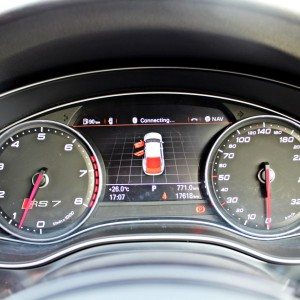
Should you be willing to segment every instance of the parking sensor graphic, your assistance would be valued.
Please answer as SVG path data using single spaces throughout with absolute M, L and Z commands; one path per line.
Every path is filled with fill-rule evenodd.
M 141 148 L 145 146 L 145 142 L 143 140 L 139 140 L 141 141 L 135 143 L 134 146 L 135 149 L 137 149 Z
M 143 157 L 142 166 L 143 170 L 146 175 L 159 175 L 163 173 L 165 166 L 164 156 L 163 151 L 163 143 L 161 134 L 154 132 L 150 132 L 145 135 L 143 140 L 135 143 L 134 147 L 137 151 L 133 155 L 137 157 Z
M 144 150 L 145 151 L 144 156 L 142 163 L 143 170 L 146 175 L 159 175 L 163 173 L 165 166 L 164 156 L 163 151 L 163 143 L 161 134 L 153 132 L 149 133 L 144 136 L 144 141 L 145 145 Z

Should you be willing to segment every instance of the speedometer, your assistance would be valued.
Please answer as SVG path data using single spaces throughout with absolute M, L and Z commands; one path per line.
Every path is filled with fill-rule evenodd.
M 88 217 L 95 207 L 103 186 L 103 173 L 97 156 L 87 141 L 74 130 L 62 124 L 50 121 L 30 121 L 16 126 L 5 132 L 0 138 L 0 226 L 10 233 L 20 238 L 30 240 L 46 241 L 59 238 L 78 228 Z
M 300 206 L 300 131 L 299 124 L 280 117 L 268 116 L 260 116 L 246 119 L 235 124 L 227 129 L 216 141 L 209 155 L 206 167 L 205 176 L 206 185 L 210 199 L 218 212 L 228 223 L 242 231 L 257 236 L 279 236 L 299 230 Z

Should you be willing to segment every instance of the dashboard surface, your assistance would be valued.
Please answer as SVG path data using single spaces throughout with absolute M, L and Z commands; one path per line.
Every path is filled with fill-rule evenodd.
M 3 3 L 0 8 L 0 198 L 0 298 L 23 299 L 79 298 L 102 294 L 102 298 L 133 298 L 142 293 L 144 299 L 161 297 L 184 298 L 214 298 L 285 299 L 299 296 L 300 269 L 299 179 L 300 147 L 299 62 L 300 55 L 299 6 L 296 1 L 168 0 L 99 1 L 89 0 L 26 0 Z

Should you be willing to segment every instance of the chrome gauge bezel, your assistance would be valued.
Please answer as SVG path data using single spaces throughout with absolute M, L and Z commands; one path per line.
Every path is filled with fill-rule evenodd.
M 276 238 L 283 237 L 296 232 L 300 230 L 300 224 L 291 224 L 281 229 L 275 230 L 272 232 L 261 233 L 262 230 L 258 230 L 243 225 L 237 222 L 227 214 L 226 214 L 225 210 L 221 208 L 221 205 L 216 197 L 211 178 L 212 161 L 214 160 L 215 155 L 225 138 L 227 138 L 229 134 L 243 126 L 255 121 L 259 122 L 263 119 L 271 119 L 275 121 L 279 121 L 287 123 L 294 127 L 298 128 L 300 131 L 300 124 L 298 123 L 283 117 L 271 115 L 260 115 L 243 119 L 235 123 L 227 128 L 217 139 L 210 150 L 206 161 L 205 168 L 205 185 L 207 193 L 209 197 L 210 201 L 217 212 L 226 222 L 234 228 L 243 233 L 250 236 L 261 238 Z
M 0 135 L 0 140 L 3 141 L 7 140 L 9 137 L 13 135 L 21 129 L 28 126 L 29 127 L 42 124 L 46 127 L 47 125 L 56 127 L 70 132 L 80 140 L 81 140 L 88 149 L 93 155 L 99 171 L 99 181 L 100 183 L 93 206 L 90 208 L 88 213 L 77 223 L 73 227 L 58 235 L 53 237 L 37 238 L 24 236 L 13 231 L 7 226 L 6 227 L 4 222 L 0 222 L 0 228 L 1 228 L 8 233 L 22 240 L 36 242 L 46 242 L 55 241 L 60 239 L 68 235 L 73 232 L 84 224 L 93 212 L 96 207 L 99 200 L 103 192 L 103 187 L 105 183 L 103 182 L 104 178 L 103 169 L 103 162 L 99 158 L 94 149 L 91 145 L 79 132 L 68 126 L 62 123 L 54 121 L 48 120 L 34 120 L 30 121 L 24 122 L 18 124 L 11 127 Z

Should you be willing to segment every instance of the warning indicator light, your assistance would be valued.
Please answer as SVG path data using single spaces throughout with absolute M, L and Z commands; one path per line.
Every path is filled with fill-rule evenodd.
M 197 205 L 196 208 L 196 213 L 200 214 L 204 214 L 206 212 L 206 208 L 205 205 L 199 204 L 201 205 Z
M 162 200 L 167 200 L 168 198 L 168 196 L 166 192 L 164 192 L 161 197 Z

